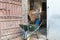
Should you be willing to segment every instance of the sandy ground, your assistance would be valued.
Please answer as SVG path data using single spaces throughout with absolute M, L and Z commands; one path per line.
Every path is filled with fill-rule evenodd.
M 30 39 L 31 40 L 46 40 L 46 36 L 41 34 L 40 34 L 38 39 L 36 35 L 31 36 Z M 23 40 L 22 37 L 18 37 L 14 39 L 11 40 Z
M 30 37 L 30 40 L 46 40 L 46 29 L 44 28 L 43 30 L 43 27 L 40 31 L 39 35 L 38 33 L 39 37 L 38 39 L 37 36 L 36 34 L 35 34 Z M 22 37 L 18 37 L 16 38 L 12 40 L 23 40 Z
M 37 34 L 39 35 L 39 37 L 38 39 L 36 35 L 32 36 L 31 36 L 30 40 L 46 40 L 46 36 L 41 34 Z

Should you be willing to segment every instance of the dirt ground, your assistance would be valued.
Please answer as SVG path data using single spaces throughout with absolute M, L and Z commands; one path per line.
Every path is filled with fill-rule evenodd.
M 45 28 L 41 28 L 39 35 L 38 33 L 39 37 L 38 39 L 36 35 L 37 34 L 32 35 L 30 38 L 30 40 L 46 40 L 47 39 L 46 36 L 47 36 L 46 33 L 46 29 Z M 22 40 L 24 39 L 20 36 L 14 39 L 11 40 Z M 45 31 L 44 32 L 44 30 L 45 30 Z

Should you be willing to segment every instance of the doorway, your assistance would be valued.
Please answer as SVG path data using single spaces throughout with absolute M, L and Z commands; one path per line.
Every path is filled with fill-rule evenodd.
M 45 3 L 47 3 L 46 0 L 31 0 L 27 1 L 29 2 L 29 11 L 28 16 L 29 14 L 28 18 L 28 22 L 31 24 L 35 25 L 35 21 L 37 17 L 36 14 L 37 16 L 36 12 L 37 14 L 36 10 L 39 9 L 40 16 L 40 20 L 42 23 L 41 27 L 39 29 L 41 34 L 42 34 L 47 37 L 47 22 L 46 24 L 47 20 L 47 11 L 46 13 L 47 9 L 46 11 L 47 7 L 46 9 L 47 4 Z

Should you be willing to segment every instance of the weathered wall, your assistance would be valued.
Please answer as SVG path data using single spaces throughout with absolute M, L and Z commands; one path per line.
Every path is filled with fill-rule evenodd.
M 47 34 L 48 40 L 60 40 L 60 4 L 59 6 L 60 0 L 47 0 Z
M 22 0 L 0 0 L 0 37 L 2 38 L 0 40 L 8 40 L 9 39 L 12 40 L 11 38 L 14 38 L 13 40 L 21 40 L 21 38 L 17 38 L 15 39 L 15 37 L 20 35 L 20 30 L 22 29 L 19 27 L 19 24 L 24 24 L 24 23 L 27 24 L 27 18 L 26 17 L 28 17 L 26 16 L 27 14 L 24 14 L 26 12 L 24 11 L 23 4 L 22 4 Z M 26 13 L 27 13 L 27 12 Z M 24 15 L 25 15 L 25 16 Z M 25 17 L 26 16 L 26 17 Z M 26 18 L 26 19 L 25 18 Z

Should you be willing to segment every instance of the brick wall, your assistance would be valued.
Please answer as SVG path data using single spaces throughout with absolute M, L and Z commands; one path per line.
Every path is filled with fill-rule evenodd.
M 10 40 L 21 40 L 21 38 L 19 38 L 18 36 L 20 35 L 20 32 L 21 32 L 21 28 L 19 27 L 19 24 L 22 24 L 25 23 L 26 20 L 24 20 L 24 13 L 21 13 L 25 11 L 22 11 L 22 0 L 0 0 L 0 33 L 1 34 L 0 37 L 1 37 L 1 40 L 7 40 L 10 39 Z M 18 37 L 18 38 L 15 38 L 15 37 Z M 14 39 L 13 39 L 14 38 Z

